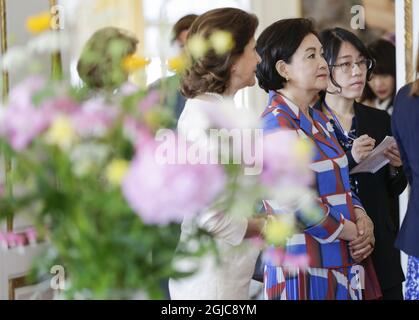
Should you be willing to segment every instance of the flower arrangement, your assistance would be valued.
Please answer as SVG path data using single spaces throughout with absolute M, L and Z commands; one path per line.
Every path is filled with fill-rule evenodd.
M 40 259 L 44 265 L 37 270 L 48 270 L 53 265 L 61 265 L 66 269 L 71 282 L 68 292 L 69 297 L 75 296 L 71 289 L 90 288 L 90 292 L 85 293 L 86 297 L 102 298 L 111 297 L 118 288 L 126 290 L 126 297 L 131 295 L 130 289 L 144 289 L 152 298 L 159 297 L 159 281 L 173 274 L 170 262 L 178 240 L 180 216 L 178 211 L 171 213 L 174 199 L 165 199 L 167 210 L 152 211 L 159 205 L 152 206 L 153 202 L 159 203 L 159 185 L 151 185 L 151 177 L 166 179 L 177 172 L 171 172 L 147 162 L 148 148 L 153 142 L 146 126 L 141 127 L 140 110 L 132 96 L 122 97 L 116 105 L 102 98 L 85 99 L 82 92 L 68 92 L 62 84 L 48 83 L 37 77 L 31 77 L 11 91 L 9 103 L 2 111 L 0 130 L 2 148 L 13 158 L 13 168 L 10 178 L 14 193 L 4 193 L 0 203 L 0 213 L 4 218 L 11 214 L 30 212 L 38 231 L 39 237 L 48 239 L 51 245 L 48 253 Z M 194 169 L 184 165 L 182 173 L 195 174 Z M 146 97 L 146 92 L 136 92 L 139 100 Z M 216 176 L 207 175 L 206 183 Z M 201 167 L 199 174 L 205 173 L 206 167 Z M 217 192 L 221 186 L 217 185 L 213 192 Z M 116 296 L 124 297 L 123 291 Z
M 0 219 L 19 214 L 29 214 L 37 230 L 28 230 L 27 237 L 31 243 L 42 240 L 48 242 L 48 250 L 34 262 L 34 277 L 41 277 L 54 265 L 61 265 L 67 271 L 65 298 L 130 298 L 140 291 L 145 298 L 163 298 L 162 283 L 166 278 L 188 276 L 173 268 L 173 256 L 191 255 L 199 256 L 212 249 L 216 255 L 216 249 L 208 233 L 198 229 L 194 236 L 200 245 L 192 252 L 177 248 L 182 220 L 186 217 L 193 217 L 209 206 L 221 208 L 227 214 L 250 216 L 256 212 L 255 204 L 262 199 L 277 199 L 287 213 L 298 205 L 303 194 L 310 200 L 314 197 L 309 187 L 312 177 L 307 165 L 311 157 L 310 144 L 287 132 L 280 132 L 258 137 L 249 147 L 262 146 L 252 159 L 251 165 L 261 164 L 263 168 L 259 174 L 245 175 L 244 164 L 230 161 L 212 164 L 169 161 L 161 156 L 161 129 L 170 127 L 172 116 L 167 107 L 161 105 L 160 92 L 134 88 L 128 84 L 122 85 L 117 92 L 92 95 L 88 89 L 73 87 L 65 81 L 50 81 L 38 76 L 28 76 L 24 81 L 12 89 L 7 103 L 0 108 L 0 145 L 4 155 L 11 159 L 12 169 L 7 182 L 0 183 Z M 296 227 L 296 221 L 280 217 L 269 220 L 264 237 L 267 243 L 280 246 Z M 189 45 L 193 47 L 197 57 L 211 47 L 222 55 L 232 47 L 231 37 L 222 31 L 211 37 L 210 44 L 196 38 Z M 204 147 L 185 142 L 183 149 L 179 147 L 180 136 L 176 132 L 166 129 L 162 133 L 173 136 L 176 143 L 166 144 L 164 154 L 178 155 L 191 149 L 209 152 L 213 144 Z M 215 116 L 208 114 L 214 128 L 246 128 L 250 122 L 238 123 L 236 118 L 227 114 Z M 302 257 L 291 257 L 272 248 L 267 251 L 266 258 L 276 263 L 291 261 L 303 266 L 308 262 Z M 147 59 L 127 55 L 121 61 L 122 68 L 130 72 L 148 64 Z M 6 249 L 11 246 L 22 246 L 24 241 L 18 234 L 0 234 L 0 243 Z M 29 21 L 28 25 L 33 32 L 41 32 L 46 25 L 44 14 Z M 222 153 L 220 158 L 243 157 L 243 149 Z M 170 62 L 174 69 L 184 69 L 187 64 L 181 57 Z M 308 218 L 319 219 L 309 200 L 305 205 Z M 259 130 L 254 116 L 243 113 L 243 122 L 253 118 L 252 129 Z

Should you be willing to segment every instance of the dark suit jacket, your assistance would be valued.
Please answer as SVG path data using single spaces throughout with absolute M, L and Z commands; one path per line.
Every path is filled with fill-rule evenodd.
M 158 90 L 163 97 L 163 104 L 171 109 L 173 113 L 174 119 L 173 124 L 173 128 L 177 128 L 177 123 L 182 112 L 185 106 L 186 98 L 181 94 L 180 89 L 180 80 L 179 75 L 175 74 L 175 75 L 159 79 L 151 84 L 149 88 L 153 90 Z
M 404 280 L 404 276 L 400 262 L 400 252 L 394 246 L 398 229 L 398 195 L 402 193 L 408 183 L 401 169 L 397 175 L 393 175 L 389 165 L 387 165 L 374 174 L 368 173 L 363 173 L 353 174 L 358 182 L 358 195 L 367 213 L 374 224 L 374 233 L 376 240 L 376 244 L 372 256 L 377 275 L 382 289 L 385 290 L 401 284 Z M 356 135 L 359 136 L 366 134 L 375 139 L 377 145 L 384 139 L 386 135 L 392 136 L 391 127 L 391 119 L 387 112 L 357 103 L 355 103 L 354 107 L 356 126 Z M 350 170 L 356 165 L 356 164 L 349 150 L 347 154 Z
M 354 174 L 359 184 L 359 196 L 363 205 L 374 224 L 374 233 L 376 240 L 376 245 L 372 255 L 373 260 L 380 283 L 383 290 L 388 289 L 404 281 L 404 277 L 400 263 L 400 252 L 394 247 L 398 229 L 398 217 L 399 213 L 398 206 L 398 196 L 403 192 L 407 185 L 407 181 L 402 169 L 395 176 L 389 164 L 374 174 L 366 173 Z M 355 102 L 354 108 L 356 121 L 356 134 L 359 136 L 366 134 L 375 139 L 377 145 L 384 139 L 386 135 L 392 135 L 391 126 L 391 119 L 387 112 L 372 108 Z
M 411 86 L 408 85 L 400 89 L 395 99 L 395 105 L 393 113 L 392 126 L 394 134 L 400 149 L 406 175 L 409 181 L 411 188 L 407 212 L 401 228 L 396 242 L 396 246 L 409 255 L 419 258 L 419 132 L 419 98 L 410 96 L 409 94 Z

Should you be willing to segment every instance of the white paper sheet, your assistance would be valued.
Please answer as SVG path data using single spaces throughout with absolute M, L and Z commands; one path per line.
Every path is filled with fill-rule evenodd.
M 389 162 L 388 158 L 384 155 L 384 151 L 393 144 L 397 144 L 394 138 L 390 136 L 386 136 L 384 140 L 374 149 L 372 151 L 368 156 L 350 171 L 350 174 L 365 172 L 375 173 Z

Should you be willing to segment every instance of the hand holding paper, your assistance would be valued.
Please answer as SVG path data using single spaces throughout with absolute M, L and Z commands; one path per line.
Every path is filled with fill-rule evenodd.
M 366 134 L 365 134 L 355 139 L 354 139 L 351 152 L 354 159 L 357 163 L 359 163 L 367 157 L 374 148 L 375 146 L 375 139 L 374 139 L 370 137 Z
M 391 145 L 385 152 L 386 157 L 389 159 L 390 163 L 393 167 L 398 167 L 402 166 L 402 162 L 400 152 L 399 154 L 399 150 L 396 144 L 395 145 Z
M 395 161 L 397 160 L 396 157 L 397 155 L 394 150 L 394 146 L 397 150 L 396 140 L 392 137 L 386 136 L 384 140 L 363 160 L 355 167 L 350 171 L 350 174 L 365 172 L 375 173 L 385 165 L 390 162 L 389 157 L 393 157 L 391 159 Z

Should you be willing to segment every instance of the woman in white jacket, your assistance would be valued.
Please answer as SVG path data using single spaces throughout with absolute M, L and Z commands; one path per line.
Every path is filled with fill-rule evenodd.
M 255 49 L 255 43 L 254 34 L 258 24 L 257 17 L 239 9 L 231 8 L 222 8 L 209 11 L 198 17 L 192 25 L 188 35 L 188 39 L 196 35 L 209 39 L 217 31 L 227 31 L 232 37 L 234 45 L 231 50 L 221 55 L 216 53 L 214 49 L 209 49 L 200 59 L 195 59 L 186 71 L 182 79 L 182 92 L 187 99 L 185 107 L 179 119 L 178 128 L 179 133 L 185 135 L 190 140 L 196 140 L 198 134 L 212 127 L 208 117 L 210 113 L 214 118 L 223 116 L 221 108 L 234 107 L 233 98 L 238 90 L 255 84 L 255 77 L 256 65 L 260 62 L 260 58 Z M 195 220 L 183 220 L 181 239 L 183 243 L 193 231 L 195 223 L 201 228 L 209 232 L 215 239 L 220 256 L 220 262 L 210 253 L 198 261 L 183 259 L 177 262 L 177 266 L 180 271 L 191 271 L 197 268 L 197 272 L 190 277 L 178 279 L 169 279 L 170 299 L 249 299 L 249 287 L 257 258 L 260 250 L 247 243 L 246 239 L 259 235 L 265 223 L 265 217 L 255 218 L 237 217 L 217 211 L 206 210 L 200 213 Z M 190 241 L 185 245 L 194 246 Z

